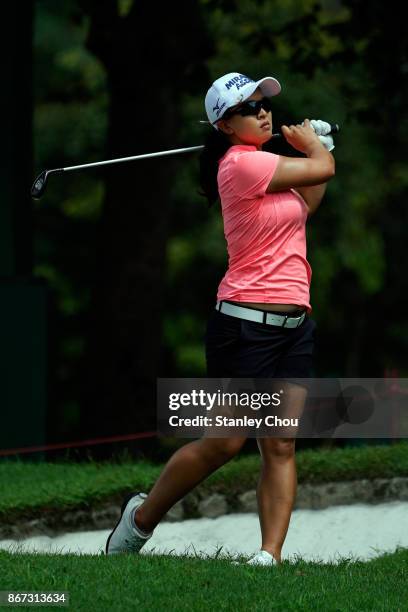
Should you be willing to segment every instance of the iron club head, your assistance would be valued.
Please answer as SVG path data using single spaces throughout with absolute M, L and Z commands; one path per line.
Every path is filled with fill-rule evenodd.
M 38 175 L 33 184 L 31 188 L 31 194 L 34 199 L 40 199 L 44 193 L 47 185 L 48 176 L 49 172 L 45 170 Z
M 31 196 L 35 199 L 40 199 L 44 193 L 45 189 L 46 189 L 49 176 L 51 174 L 64 172 L 64 168 L 57 168 L 59 169 L 46 170 L 40 173 L 35 180 L 31 188 Z

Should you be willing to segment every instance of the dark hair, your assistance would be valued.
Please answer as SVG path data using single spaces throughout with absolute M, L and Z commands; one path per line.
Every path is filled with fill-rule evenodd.
M 199 178 L 201 189 L 199 193 L 207 198 L 209 208 L 215 203 L 219 197 L 217 180 L 218 168 L 218 162 L 232 145 L 227 136 L 221 130 L 217 130 L 209 126 L 210 131 L 206 138 L 203 149 L 199 158 Z

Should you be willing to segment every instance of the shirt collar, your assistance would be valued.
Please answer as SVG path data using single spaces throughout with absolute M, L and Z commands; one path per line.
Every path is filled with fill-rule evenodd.
M 251 145 L 235 144 L 237 145 L 233 145 L 229 148 L 232 150 L 237 151 L 257 150 L 257 148 L 255 145 Z

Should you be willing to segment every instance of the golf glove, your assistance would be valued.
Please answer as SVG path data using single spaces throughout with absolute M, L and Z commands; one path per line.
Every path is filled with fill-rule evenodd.
M 311 127 L 314 129 L 315 133 L 319 136 L 325 136 L 329 134 L 331 130 L 331 126 L 329 123 L 322 120 L 313 120 L 313 118 L 310 122 Z
M 329 133 L 331 130 L 331 126 L 329 123 L 322 120 L 311 120 L 310 124 L 319 138 L 319 139 L 328 151 L 332 151 L 335 148 L 333 138 Z
M 326 135 L 324 136 L 319 136 L 319 140 L 321 141 L 324 146 L 329 152 L 333 150 L 335 147 L 333 139 L 334 138 L 330 135 Z

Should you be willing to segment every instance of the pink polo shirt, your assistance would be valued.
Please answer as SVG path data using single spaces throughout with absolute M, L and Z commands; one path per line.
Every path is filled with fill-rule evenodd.
M 308 210 L 304 199 L 293 189 L 267 194 L 266 189 L 277 167 L 279 156 L 268 152 L 258 151 L 254 145 L 232 145 L 219 162 L 218 183 L 229 261 L 227 271 L 218 288 L 217 300 L 230 300 L 246 302 L 298 304 L 304 306 L 311 312 L 310 297 L 311 268 L 306 258 L 306 236 L 305 227 Z

